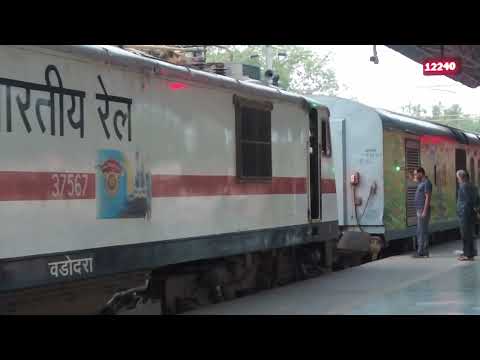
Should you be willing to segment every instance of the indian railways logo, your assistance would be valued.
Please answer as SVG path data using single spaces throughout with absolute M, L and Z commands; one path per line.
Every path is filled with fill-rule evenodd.
M 115 149 L 97 149 L 96 172 L 96 187 L 97 219 L 104 219 L 137 218 L 144 218 L 149 219 L 151 212 L 151 173 L 145 169 L 144 156 L 140 151 L 130 152 L 125 152 Z
M 117 161 L 112 159 L 109 159 L 99 166 L 103 174 L 105 183 L 105 189 L 108 194 L 113 197 L 117 194 L 119 187 L 119 179 L 123 172 L 123 168 L 121 164 Z

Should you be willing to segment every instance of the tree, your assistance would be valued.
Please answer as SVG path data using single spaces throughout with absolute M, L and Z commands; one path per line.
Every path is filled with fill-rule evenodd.
M 453 104 L 452 106 L 444 110 L 444 112 L 443 112 L 445 117 L 456 118 L 460 118 L 463 116 L 463 112 L 461 108 L 458 104 Z
M 433 121 L 449 126 L 455 127 L 465 131 L 480 133 L 480 119 L 463 113 L 462 109 L 459 104 L 454 104 L 447 108 L 440 102 L 437 104 L 432 106 L 431 116 L 427 116 L 427 111 L 419 104 L 414 105 L 410 104 L 401 107 L 403 112 L 414 117 L 427 119 Z
M 454 104 L 447 108 L 444 107 L 440 101 L 438 104 L 432 107 L 432 115 L 431 120 L 450 126 L 458 128 L 467 131 L 471 132 L 480 133 L 480 128 L 479 119 L 464 113 L 459 104 Z
M 433 105 L 432 110 L 432 116 L 434 119 L 438 119 L 442 116 L 444 108 L 441 102 L 440 101 L 437 105 Z
M 279 87 L 289 91 L 307 94 L 324 94 L 333 95 L 340 89 L 333 69 L 328 67 L 332 54 L 328 54 L 323 57 L 304 47 L 292 45 L 275 46 L 287 55 L 285 59 L 274 55 L 273 62 L 273 70 L 280 75 Z M 233 62 L 260 66 L 264 71 L 266 67 L 266 59 L 261 45 L 250 45 L 246 46 L 228 46 L 229 52 L 222 49 L 214 48 L 209 48 L 207 55 L 207 62 L 230 62 L 233 56 Z M 274 54 L 278 51 L 274 50 Z
M 414 117 L 421 118 L 425 118 L 427 113 L 427 110 L 422 107 L 421 104 L 414 105 L 410 104 L 403 106 L 402 107 L 402 111 L 407 114 Z

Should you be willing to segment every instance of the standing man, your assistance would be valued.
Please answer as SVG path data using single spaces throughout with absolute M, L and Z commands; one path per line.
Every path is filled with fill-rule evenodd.
M 474 244 L 474 238 L 473 233 L 475 221 L 475 211 L 474 209 L 478 207 L 480 200 L 476 188 L 469 182 L 467 173 L 463 170 L 458 170 L 456 174 L 459 185 L 457 203 L 457 215 L 459 219 L 459 222 L 463 244 L 463 255 L 457 259 L 461 261 L 469 261 L 473 260 L 476 254 L 476 250 Z
M 429 179 L 425 175 L 425 171 L 421 166 L 415 170 L 415 179 L 418 183 L 415 195 L 415 203 L 417 219 L 417 253 L 412 257 L 417 258 L 422 258 L 429 257 L 428 244 L 428 229 L 430 218 L 430 208 L 432 189 L 432 185 Z
M 480 208 L 480 199 L 477 186 L 471 181 L 469 173 L 466 170 L 467 182 L 470 184 L 473 189 L 475 201 L 474 204 L 474 209 L 473 230 L 473 237 L 474 251 L 473 255 L 478 257 L 478 254 L 476 238 L 478 235 L 478 226 L 477 213 L 479 212 Z

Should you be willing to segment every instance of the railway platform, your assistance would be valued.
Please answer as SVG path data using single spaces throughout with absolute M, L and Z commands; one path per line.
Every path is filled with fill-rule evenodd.
M 253 295 L 189 312 L 183 315 L 333 315 L 337 314 L 352 315 L 427 315 L 480 314 L 480 259 L 472 262 L 458 262 L 455 252 L 463 247 L 461 241 L 452 241 L 431 247 L 430 258 L 413 259 L 410 254 L 395 256 L 319 277 L 266 291 Z

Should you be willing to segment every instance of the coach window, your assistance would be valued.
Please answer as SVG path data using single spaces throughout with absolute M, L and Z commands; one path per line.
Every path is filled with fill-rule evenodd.
M 272 156 L 271 133 L 271 114 L 273 107 L 272 103 L 266 102 L 261 102 L 234 96 L 233 100 L 235 108 L 236 130 L 236 162 L 237 176 L 242 179 L 255 180 L 270 180 L 272 177 Z
M 331 140 L 330 135 L 329 118 L 328 109 L 326 115 L 321 117 L 321 136 L 322 156 L 326 157 L 330 157 L 331 153 Z M 319 111 L 319 115 L 323 113 L 323 111 Z

